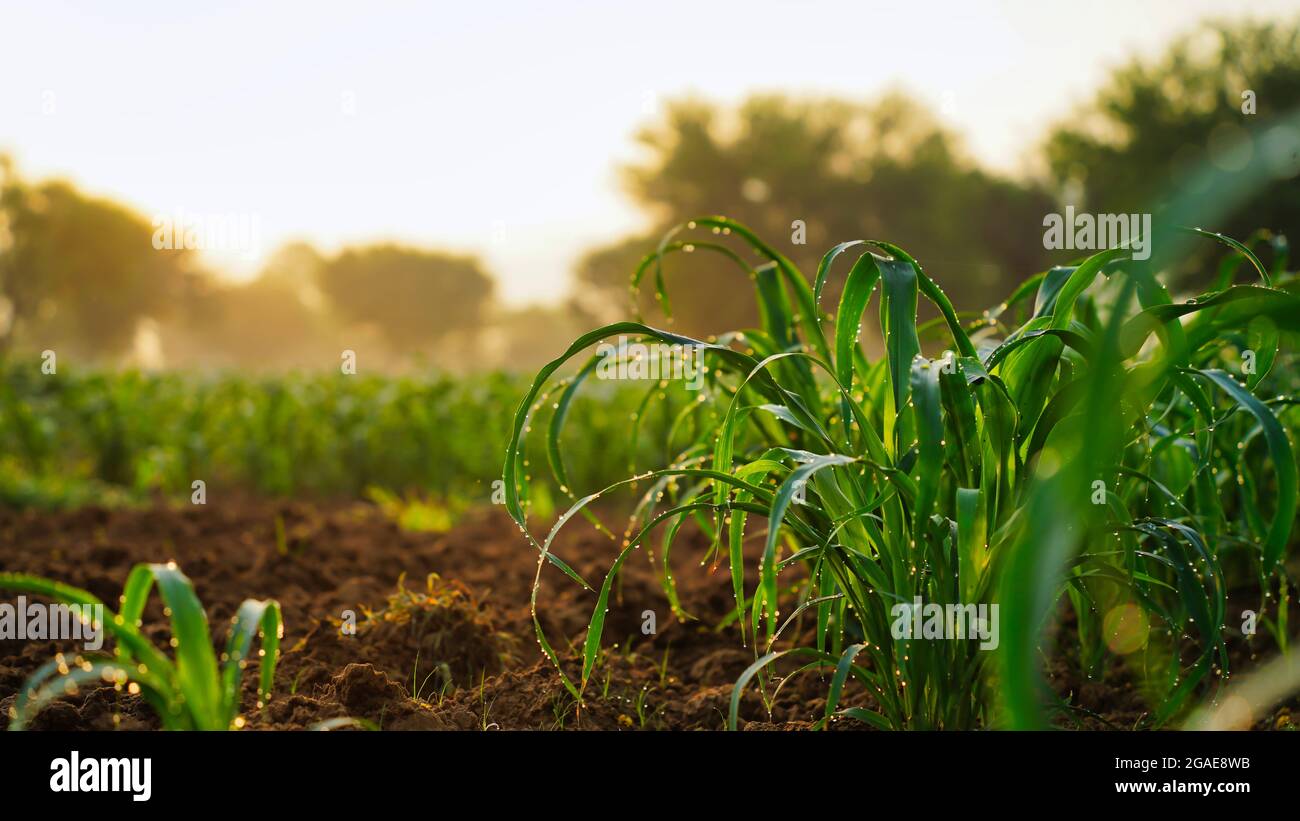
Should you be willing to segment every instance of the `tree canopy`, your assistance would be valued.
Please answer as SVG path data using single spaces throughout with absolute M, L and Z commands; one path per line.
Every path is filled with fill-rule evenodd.
M 1257 156 L 1259 134 L 1300 113 L 1300 25 L 1271 22 L 1207 23 L 1175 41 L 1156 58 L 1137 58 L 1115 70 L 1094 98 L 1050 132 L 1043 149 L 1051 183 L 1069 201 L 1096 213 L 1130 213 L 1159 211 L 1178 185 L 1199 168 L 1216 168 L 1231 175 Z M 1294 132 L 1287 156 L 1274 157 L 1273 182 L 1212 228 L 1244 239 L 1261 227 L 1295 235 L 1300 217 L 1300 132 Z
M 0 343 L 7 349 L 18 333 L 44 348 L 57 341 L 96 355 L 113 355 L 130 347 L 140 318 L 165 315 L 183 283 L 191 262 L 186 250 L 157 250 L 152 245 L 153 228 L 148 220 L 122 205 L 86 195 L 66 181 L 54 180 L 33 184 L 21 178 L 7 158 L 0 158 L 0 294 L 7 319 L 0 334 Z
M 603 305 L 627 303 L 627 282 L 638 258 L 654 248 L 658 236 L 675 222 L 705 214 L 722 214 L 752 226 L 762 236 L 778 239 L 778 248 L 811 274 L 827 247 L 848 239 L 888 239 L 911 252 L 931 272 L 937 272 L 959 306 L 983 305 L 989 295 L 1044 265 L 1047 255 L 1033 236 L 1052 201 L 1044 189 L 986 173 L 963 153 L 959 139 L 919 105 L 898 93 L 872 104 L 771 95 L 755 96 L 734 109 L 691 99 L 669 105 L 665 117 L 637 135 L 649 158 L 621 169 L 629 195 L 656 220 L 653 231 L 596 249 L 582 260 L 576 274 L 581 287 L 593 290 L 585 307 L 598 311 Z M 670 292 L 679 322 L 688 332 L 703 332 L 750 323 L 752 307 L 729 299 L 735 276 L 712 257 L 675 258 L 668 264 Z M 792 226 L 798 219 L 807 228 L 798 238 Z M 648 311 L 652 295 L 647 288 L 643 305 Z
M 383 244 L 349 249 L 323 263 L 318 274 L 319 287 L 332 309 L 347 321 L 374 324 L 387 342 L 396 349 L 418 348 L 437 343 L 454 332 L 475 328 L 483 318 L 493 292 L 493 281 L 474 258 L 459 256 L 390 244 Z

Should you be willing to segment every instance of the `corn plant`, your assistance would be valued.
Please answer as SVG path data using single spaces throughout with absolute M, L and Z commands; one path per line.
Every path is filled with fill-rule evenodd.
M 239 713 L 242 675 L 256 637 L 260 637 L 259 709 L 269 700 L 282 636 L 281 612 L 276 600 L 244 600 L 233 619 L 219 664 L 212 645 L 207 617 L 190 581 L 174 563 L 136 565 L 128 577 L 121 599 L 121 611 L 116 614 L 104 607 L 102 623 L 94 626 L 116 640 L 115 653 L 108 660 L 77 656 L 71 663 L 61 654 L 37 669 L 26 681 L 12 709 L 9 730 L 22 730 L 48 702 L 75 691 L 80 684 L 105 682 L 143 697 L 158 715 L 165 729 L 224 730 L 244 725 Z M 44 596 L 63 604 L 95 607 L 103 604 L 89 592 L 44 578 L 24 574 L 0 573 L 0 588 Z M 156 584 L 170 622 L 175 660 L 162 653 L 141 631 L 141 618 L 150 593 Z
M 1043 623 L 1062 607 L 1073 608 L 1084 673 L 1096 674 L 1106 653 L 1118 654 L 1157 706 L 1148 723 L 1157 727 L 1183 714 L 1196 697 L 1213 697 L 1228 674 L 1226 600 L 1230 578 L 1259 584 L 1261 611 L 1280 637 L 1286 635 L 1286 557 L 1298 505 L 1293 445 L 1297 381 L 1292 352 L 1281 344 L 1300 328 L 1300 300 L 1280 242 L 1268 270 L 1250 245 L 1197 230 L 1192 237 L 1224 243 L 1229 257 L 1211 291 L 1178 303 L 1156 276 L 1156 265 L 1116 248 L 1037 274 L 983 315 L 962 316 L 913 256 L 886 241 L 849 241 L 831 248 L 811 278 L 744 226 L 724 217 L 705 217 L 675 227 L 632 275 L 633 295 L 649 277 L 664 314 L 670 316 L 663 262 L 674 253 L 711 253 L 748 276 L 756 294 L 762 326 L 698 340 L 649 326 L 638 318 L 593 329 L 540 371 L 517 410 L 503 473 L 508 511 L 539 553 L 538 576 L 547 561 L 596 594 L 576 681 L 567 674 L 538 617 L 538 585 L 531 596 L 536 638 L 573 695 L 581 699 L 597 662 L 612 585 L 629 555 L 644 546 L 660 566 L 663 590 L 678 619 L 688 621 L 675 590 L 669 554 L 686 521 L 694 521 L 710 542 L 700 561 L 728 567 L 741 639 L 752 644 L 755 660 L 735 684 L 729 720 L 736 727 L 741 692 L 756 680 L 769 690 L 774 662 L 825 675 L 829 692 L 820 725 L 847 717 L 880 728 L 1042 727 L 1049 698 L 1040 676 Z M 561 443 L 565 407 L 610 351 L 589 356 L 557 385 L 555 373 L 602 340 L 617 336 L 702 350 L 708 379 L 671 425 L 668 463 L 582 496 L 570 488 Z M 628 486 L 641 491 L 618 552 L 597 590 L 551 550 L 557 531 L 599 499 Z M 1001 606 L 1000 646 L 895 634 L 896 607 L 919 601 L 945 607 Z M 545 443 L 553 473 L 573 502 L 542 540 L 528 530 L 529 469 L 524 445 L 536 414 L 553 409 Z M 883 355 L 872 361 L 858 339 L 875 293 Z M 758 567 L 745 567 L 747 526 L 766 518 Z M 833 265 L 851 259 L 834 313 L 825 312 Z M 847 687 L 865 689 L 867 707 L 839 708 Z M 657 380 L 642 406 L 666 401 L 674 387 Z M 1118 626 L 1133 612 L 1146 627 L 1128 638 Z M 938 320 L 917 322 L 921 296 L 938 309 Z M 1235 283 L 1243 267 L 1259 282 Z

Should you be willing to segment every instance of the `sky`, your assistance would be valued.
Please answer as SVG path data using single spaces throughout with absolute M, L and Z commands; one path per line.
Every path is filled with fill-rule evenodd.
M 26 177 L 65 176 L 89 192 L 126 202 L 147 217 L 211 227 L 224 217 L 244 230 L 215 239 L 207 262 L 237 278 L 254 275 L 262 259 L 285 241 L 304 239 L 329 252 L 349 244 L 389 240 L 478 255 L 497 279 L 504 303 L 555 302 L 565 297 L 574 263 L 584 250 L 646 226 L 646 219 L 619 189 L 616 166 L 638 156 L 633 137 L 667 99 L 689 95 L 729 104 L 757 91 L 827 94 L 866 100 L 898 87 L 927 103 L 964 136 L 967 151 L 988 166 L 1015 173 L 1040 141 L 1046 125 L 1088 99 L 1108 71 L 1138 53 L 1157 54 L 1170 38 L 1205 18 L 1291 18 L 1300 13 L 1300 0 L 1120 0 L 922 3 L 749 0 L 742 2 L 548 2 L 308 3 L 78 3 L 0 1 L 0 151 L 10 152 Z

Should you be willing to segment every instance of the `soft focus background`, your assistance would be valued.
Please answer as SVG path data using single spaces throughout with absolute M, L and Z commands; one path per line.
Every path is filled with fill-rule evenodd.
M 628 276 L 667 228 L 694 215 L 723 214 L 749 224 L 810 273 L 827 247 L 843 239 L 886 238 L 914 254 L 963 311 L 990 307 L 1027 276 L 1073 254 L 1043 250 L 1043 216 L 1069 205 L 1093 212 L 1152 211 L 1178 176 L 1208 164 L 1230 171 L 1252 135 L 1300 108 L 1300 2 L 1096 2 L 1081 6 L 1015 2 L 964 4 L 961 11 L 918 4 L 764 2 L 739 5 L 523 4 L 313 6 L 312 14 L 238 3 L 198 12 L 150 2 L 112 11 L 61 3 L 5 4 L 0 32 L 0 352 L 5 382 L 0 480 L 16 503 L 186 490 L 192 475 L 215 475 L 268 492 L 356 493 L 373 486 L 481 493 L 500 469 L 504 432 L 527 373 L 563 350 L 581 329 L 630 315 Z M 701 336 L 754 323 L 748 291 L 701 255 L 675 257 L 668 270 L 676 330 Z M 1283 159 L 1290 170 L 1216 229 L 1244 238 L 1260 227 L 1295 236 L 1300 212 L 1299 162 Z M 579 424 L 622 442 L 634 398 L 618 396 Z M 641 454 L 601 444 L 581 469 L 614 475 Z M 340 381 L 341 352 L 355 352 L 358 378 Z M 57 354 L 59 381 L 41 379 L 43 351 Z M 640 304 L 650 322 L 666 322 L 646 292 Z M 806 244 L 792 243 L 794 221 L 806 225 Z

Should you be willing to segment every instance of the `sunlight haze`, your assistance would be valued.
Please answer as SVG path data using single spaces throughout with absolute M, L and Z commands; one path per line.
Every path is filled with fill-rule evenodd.
M 0 144 L 29 176 L 65 175 L 90 192 L 120 199 L 149 216 L 177 212 L 250 215 L 257 226 L 254 254 L 210 254 L 210 265 L 234 276 L 252 276 L 262 258 L 288 239 L 306 239 L 326 250 L 382 238 L 480 255 L 498 281 L 498 297 L 508 305 L 564 298 L 573 264 L 584 249 L 644 226 L 645 219 L 620 191 L 615 161 L 636 157 L 633 133 L 658 114 L 661 100 L 687 95 L 734 103 L 755 90 L 825 93 L 866 101 L 895 86 L 918 97 L 965 137 L 967 150 L 991 167 L 1018 172 L 1048 123 L 1087 98 L 1109 69 L 1138 52 L 1153 52 L 1204 17 L 1293 16 L 1300 8 L 1295 0 L 1129 2 L 1105 0 L 1070 6 L 1038 2 L 972 3 L 956 14 L 919 3 L 759 2 L 739 4 L 657 3 L 310 4 L 233 3 L 200 11 L 158 2 L 96 7 L 52 2 L 4 5 Z M 937 13 L 951 24 L 931 26 Z

